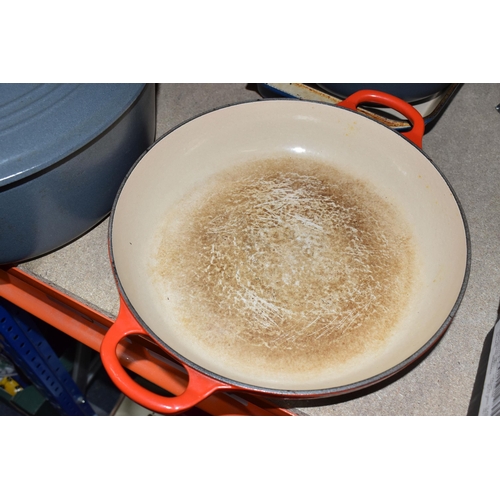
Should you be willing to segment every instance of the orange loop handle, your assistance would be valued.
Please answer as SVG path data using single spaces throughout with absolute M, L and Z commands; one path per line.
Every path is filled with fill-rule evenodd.
M 189 379 L 188 385 L 182 394 L 170 397 L 158 395 L 146 389 L 133 380 L 127 373 L 121 364 L 117 356 L 117 344 L 128 336 L 137 334 L 148 335 L 132 314 L 120 296 L 120 309 L 117 320 L 105 335 L 101 345 L 100 352 L 102 362 L 108 374 L 119 390 L 136 403 L 155 412 L 163 414 L 173 414 L 185 411 L 195 406 L 216 391 L 234 389 L 234 387 L 211 378 L 181 363 L 187 371 Z
M 425 123 L 423 118 L 417 109 L 405 101 L 392 95 L 380 91 L 370 90 L 360 90 L 348 97 L 337 105 L 338 106 L 356 111 L 359 105 L 363 103 L 372 103 L 384 105 L 400 113 L 408 119 L 412 126 L 411 130 L 406 132 L 400 133 L 407 138 L 420 148 L 422 147 L 422 141 L 425 130 Z

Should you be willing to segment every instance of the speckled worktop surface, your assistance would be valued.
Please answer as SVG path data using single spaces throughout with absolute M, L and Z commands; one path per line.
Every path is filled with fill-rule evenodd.
M 500 101 L 500 84 L 464 84 L 439 119 L 423 138 L 423 149 L 446 176 L 456 192 L 465 212 L 471 236 L 472 258 L 469 283 L 461 305 L 452 324 L 440 342 L 421 362 L 390 382 L 362 393 L 304 404 L 290 403 L 290 407 L 300 414 L 313 415 L 466 415 L 485 338 L 495 323 L 500 299 L 500 255 L 499 246 L 500 224 L 500 115 L 494 108 Z M 108 218 L 94 229 L 70 245 L 45 257 L 21 264 L 21 268 L 112 318 L 116 317 L 118 310 L 118 295 L 108 258 L 107 247 Z M 174 126 L 196 115 L 226 104 L 261 99 L 254 86 L 243 84 L 160 84 L 158 90 L 157 136 L 161 136 Z

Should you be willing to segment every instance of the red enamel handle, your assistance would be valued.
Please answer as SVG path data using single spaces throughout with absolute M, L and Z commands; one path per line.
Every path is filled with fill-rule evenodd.
M 172 414 L 185 411 L 195 406 L 216 391 L 234 389 L 233 387 L 211 378 L 195 370 L 179 361 L 187 371 L 189 379 L 188 385 L 183 393 L 177 396 L 167 397 L 156 394 L 146 389 L 133 380 L 127 373 L 118 359 L 116 352 L 118 343 L 130 335 L 142 334 L 148 335 L 132 314 L 120 296 L 120 309 L 117 320 L 105 335 L 101 345 L 100 352 L 102 362 L 110 378 L 123 393 L 138 404 L 158 413 L 165 414 Z
M 400 113 L 408 119 L 412 126 L 411 130 L 406 132 L 401 133 L 418 147 L 422 148 L 422 140 L 425 129 L 425 124 L 422 115 L 411 105 L 405 101 L 397 97 L 383 92 L 371 90 L 361 90 L 356 92 L 338 104 L 338 106 L 350 109 L 356 111 L 358 106 L 363 103 L 372 103 L 384 105 Z

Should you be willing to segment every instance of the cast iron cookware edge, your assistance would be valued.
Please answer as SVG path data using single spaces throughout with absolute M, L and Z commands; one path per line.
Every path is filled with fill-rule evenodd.
M 138 403 L 161 413 L 175 413 L 193 406 L 217 390 L 241 390 L 263 395 L 305 399 L 330 397 L 351 392 L 368 387 L 391 377 L 413 363 L 435 345 L 445 332 L 452 320 L 459 306 L 465 292 L 470 268 L 470 242 L 468 228 L 463 210 L 453 189 L 444 176 L 420 148 L 423 131 L 423 120 L 413 107 L 390 96 L 381 93 L 364 91 L 355 94 L 339 105 L 349 112 L 355 112 L 357 106 L 362 102 L 371 102 L 392 106 L 410 119 L 414 126 L 411 132 L 402 134 L 409 147 L 416 149 L 429 161 L 446 183 L 461 215 L 466 238 L 466 251 L 467 255 L 464 275 L 458 295 L 445 320 L 430 339 L 410 356 L 396 365 L 375 376 L 353 383 L 331 388 L 314 390 L 281 390 L 244 383 L 222 376 L 195 363 L 170 347 L 152 331 L 138 313 L 122 285 L 113 254 L 113 218 L 121 192 L 134 168 L 129 173 L 122 185 L 114 204 L 109 231 L 110 258 L 120 294 L 120 313 L 114 327 L 106 335 L 102 345 L 101 354 L 104 366 L 115 383 L 121 390 Z M 116 346 L 124 337 L 139 333 L 148 335 L 182 364 L 189 374 L 189 383 L 184 393 L 173 398 L 164 398 L 145 391 L 128 376 L 121 366 L 116 356 Z M 136 166 L 154 146 L 153 144 L 136 163 Z M 163 136 L 159 141 L 183 125 L 183 124 Z

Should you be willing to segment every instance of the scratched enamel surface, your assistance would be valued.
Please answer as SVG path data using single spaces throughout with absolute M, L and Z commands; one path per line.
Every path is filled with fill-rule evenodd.
M 265 374 L 283 387 L 295 387 L 325 371 L 339 369 L 356 358 L 378 350 L 393 333 L 409 301 L 416 271 L 411 231 L 396 209 L 372 191 L 368 185 L 339 172 L 330 165 L 302 158 L 285 157 L 250 163 L 215 177 L 201 190 L 197 190 L 184 198 L 165 218 L 151 274 L 165 308 L 165 315 L 182 337 L 187 337 L 200 349 L 248 379 Z

